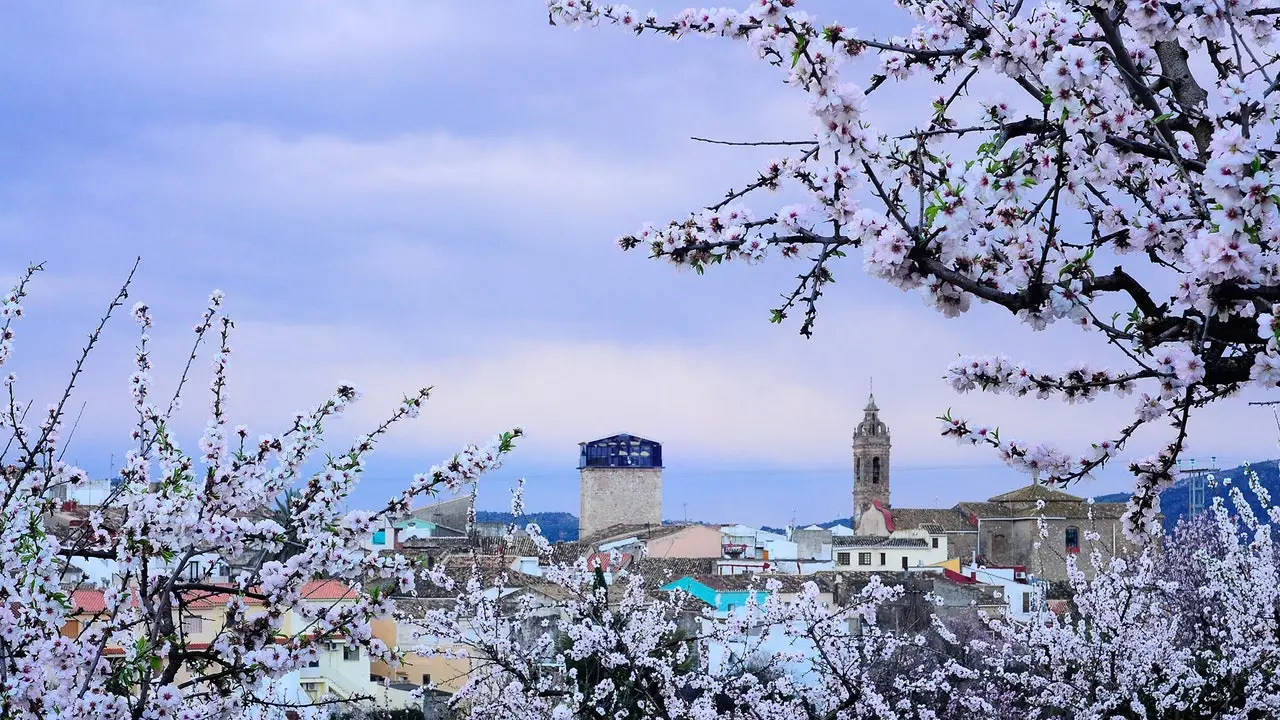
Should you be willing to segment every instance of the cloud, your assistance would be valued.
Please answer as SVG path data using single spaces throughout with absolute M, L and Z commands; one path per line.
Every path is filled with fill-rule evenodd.
M 47 16 L 40 5 L 11 8 L 30 22 L 12 23 L 5 43 L 16 51 L 29 50 L 35 42 L 68 48 L 66 53 L 51 57 L 51 70 L 85 68 L 95 77 L 108 76 L 153 84 L 196 86 L 208 92 L 218 85 L 242 88 L 285 77 L 321 79 L 325 73 L 349 73 L 356 70 L 446 58 L 466 47 L 478 48 L 504 40 L 500 33 L 463 33 L 458 30 L 469 15 L 458 3 L 388 0 L 372 4 L 326 0 L 303 7 L 235 1 L 203 5 L 76 3 L 74 10 Z
M 918 466 L 993 462 L 991 451 L 958 446 L 939 437 L 938 415 L 949 407 L 978 421 L 999 425 L 1006 435 L 1025 440 L 1050 440 L 1079 453 L 1129 421 L 1131 399 L 1070 407 L 1058 401 L 953 394 L 941 379 L 946 364 L 939 347 L 992 349 L 988 340 L 966 336 L 964 324 L 931 316 L 926 309 L 863 306 L 856 317 L 833 307 L 825 338 L 807 343 L 765 324 L 716 338 L 640 342 L 559 333 L 532 325 L 515 335 L 476 328 L 471 337 L 421 336 L 385 328 L 277 323 L 241 317 L 233 338 L 232 407 L 237 422 L 246 420 L 257 430 L 275 430 L 296 411 L 311 407 L 341 383 L 356 384 L 366 396 L 340 425 L 342 438 L 370 429 L 393 409 L 403 394 L 424 386 L 436 388 L 422 418 L 396 431 L 385 450 L 397 456 L 457 447 L 520 424 L 529 432 L 521 452 L 528 462 L 571 463 L 578 441 L 625 430 L 664 441 L 671 465 L 739 469 L 755 467 L 832 468 L 848 464 L 850 434 L 861 417 L 869 377 L 874 377 L 883 418 L 891 425 L 896 464 Z M 1238 405 L 1196 425 L 1193 440 L 1223 456 L 1263 452 L 1271 445 L 1260 436 L 1240 438 L 1226 419 L 1243 411 Z M 172 331 L 161 338 L 154 356 L 162 387 L 172 381 L 186 341 Z M 185 426 L 194 433 L 203 422 L 204 362 L 200 362 Z M 1050 334 L 1035 349 L 1000 348 L 1033 362 L 1064 352 Z M 94 406 L 127 410 L 122 379 L 107 398 L 89 398 Z M 94 413 L 89 421 L 106 431 L 120 421 L 109 413 Z M 1164 433 L 1156 429 L 1134 449 L 1147 452 Z M 116 359 L 114 375 L 127 376 L 127 356 Z M 1050 370 L 1060 363 L 1036 363 Z

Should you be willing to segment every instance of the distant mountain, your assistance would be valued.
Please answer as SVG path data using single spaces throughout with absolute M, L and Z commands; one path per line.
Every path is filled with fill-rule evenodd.
M 825 529 L 829 529 L 837 525 L 842 525 L 852 528 L 851 518 L 845 517 L 821 523 L 816 523 L 817 526 Z M 762 526 L 760 530 L 777 534 L 786 534 L 786 529 Z M 799 527 L 809 527 L 814 524 L 804 524 Z
M 1244 465 L 1215 472 L 1215 482 L 1213 488 L 1206 482 L 1205 495 L 1205 505 L 1211 505 L 1213 497 L 1222 497 L 1229 502 L 1228 495 L 1231 486 L 1238 486 L 1255 511 L 1259 510 L 1257 499 L 1250 493 Z M 1169 533 L 1189 511 L 1189 487 L 1184 481 L 1179 483 L 1161 493 L 1161 508 L 1164 518 L 1164 530 Z M 1268 460 L 1249 465 L 1250 469 L 1258 475 L 1261 484 L 1271 495 L 1274 502 L 1280 502 L 1280 461 Z M 1094 497 L 1096 502 L 1128 502 L 1130 493 L 1115 493 Z M 1231 482 L 1230 486 L 1225 483 L 1228 478 Z
M 577 516 L 563 512 L 537 512 L 524 514 L 518 521 L 519 526 L 523 527 L 531 522 L 537 523 L 544 537 L 553 542 L 577 541 L 579 522 Z M 482 511 L 477 510 L 476 515 L 477 522 L 488 522 L 511 523 L 514 517 L 510 512 Z

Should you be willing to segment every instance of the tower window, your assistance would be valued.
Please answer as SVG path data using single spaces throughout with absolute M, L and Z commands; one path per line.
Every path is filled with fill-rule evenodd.
M 1077 553 L 1080 551 L 1079 538 L 1079 531 L 1076 526 L 1066 527 L 1065 536 L 1065 548 L 1068 553 Z
M 872 458 L 872 484 L 879 484 L 881 479 L 881 462 L 879 457 Z
M 855 458 L 855 480 L 860 480 L 860 458 Z

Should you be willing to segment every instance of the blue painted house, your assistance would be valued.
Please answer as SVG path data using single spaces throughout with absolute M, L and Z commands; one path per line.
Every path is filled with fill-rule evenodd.
M 763 606 L 772 594 L 765 589 L 767 581 L 776 580 L 782 584 L 777 593 L 782 596 L 797 595 L 808 578 L 790 575 L 737 574 L 733 575 L 708 575 L 686 576 L 665 585 L 661 589 L 668 592 L 681 590 L 712 607 L 718 613 L 727 613 L 745 606 L 753 596 L 756 603 Z

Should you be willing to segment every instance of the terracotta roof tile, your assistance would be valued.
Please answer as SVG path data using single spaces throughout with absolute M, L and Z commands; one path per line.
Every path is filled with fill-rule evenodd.
M 106 610 L 103 590 L 94 589 L 78 589 L 73 592 L 71 598 L 72 608 L 74 613 L 96 613 L 103 612 Z
M 304 584 L 301 590 L 302 598 L 309 600 L 339 600 L 348 599 L 355 600 L 360 595 L 352 588 L 339 581 L 330 579 L 322 579 L 320 580 L 312 580 Z

